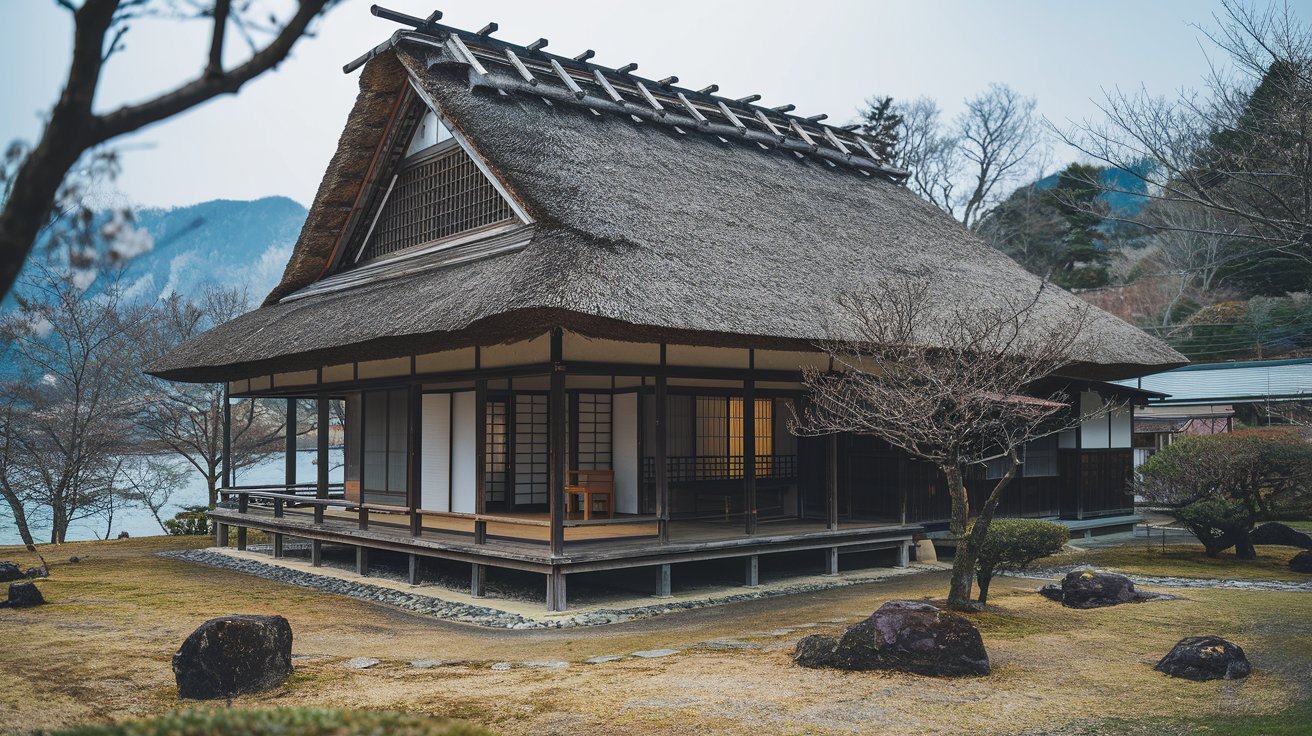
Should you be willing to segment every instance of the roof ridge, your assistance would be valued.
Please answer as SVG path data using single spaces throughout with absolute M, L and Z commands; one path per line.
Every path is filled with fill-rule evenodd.
M 636 62 L 615 69 L 589 62 L 595 53 L 590 49 L 572 58 L 544 51 L 548 39 L 542 38 L 523 46 L 492 37 L 498 26 L 492 22 L 476 33 L 440 24 L 441 10 L 424 20 L 373 5 L 370 11 L 376 16 L 407 25 L 415 30 L 395 32 L 388 40 L 342 67 L 347 74 L 406 39 L 437 47 L 499 91 L 534 92 L 553 99 L 594 109 L 628 113 L 636 122 L 657 121 L 672 125 L 679 133 L 687 133 L 683 126 L 715 135 L 725 142 L 735 136 L 765 147 L 778 144 L 800 156 L 812 153 L 831 166 L 848 166 L 867 175 L 877 175 L 900 183 L 910 174 L 880 160 L 868 137 L 857 134 L 851 126 L 837 127 L 821 123 L 828 115 L 803 116 L 789 115 L 795 106 L 766 107 L 754 104 L 761 95 L 732 98 L 714 94 L 720 90 L 715 83 L 699 90 L 677 86 L 677 76 L 653 80 L 633 74 Z

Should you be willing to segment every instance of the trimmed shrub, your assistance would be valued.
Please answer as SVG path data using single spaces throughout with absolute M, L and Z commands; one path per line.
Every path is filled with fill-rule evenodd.
M 1022 570 L 1037 560 L 1060 551 L 1069 539 L 1069 529 L 1061 524 L 1041 520 L 1004 518 L 992 520 L 980 549 L 976 567 L 976 577 L 979 587 L 979 603 L 986 603 L 990 582 L 996 571 L 1006 570 Z
M 182 711 L 147 720 L 122 722 L 118 724 L 87 726 L 53 732 L 36 732 L 48 736 L 286 736 L 373 736 L 380 733 L 395 736 L 488 736 L 489 732 L 467 722 L 402 713 L 354 710 L 283 708 L 259 710 L 225 709 Z
M 1248 509 L 1241 504 L 1228 502 L 1220 499 L 1210 498 L 1189 504 L 1172 512 L 1173 516 L 1201 542 L 1208 557 L 1216 557 L 1224 550 L 1234 546 L 1252 545 L 1248 541 L 1252 519 Z
M 204 513 L 208 510 L 208 506 L 188 506 L 172 519 L 164 521 L 164 526 L 170 535 L 207 535 L 212 533 L 210 521 Z

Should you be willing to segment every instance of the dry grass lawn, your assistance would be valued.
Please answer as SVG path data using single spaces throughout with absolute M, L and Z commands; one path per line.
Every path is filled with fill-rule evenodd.
M 187 634 L 208 617 L 232 613 L 279 613 L 290 619 L 295 635 L 296 674 L 280 690 L 235 701 L 235 707 L 298 706 L 385 709 L 462 717 L 504 734 L 791 734 L 868 733 L 937 734 L 1060 733 L 1116 716 L 1143 718 L 1205 717 L 1212 712 L 1272 714 L 1307 700 L 1312 686 L 1312 602 L 1306 593 L 1176 590 L 1182 599 L 1086 611 L 1064 609 L 1033 593 L 1034 581 L 997 580 L 989 612 L 976 616 L 995 667 L 992 677 L 942 680 L 907 675 L 806 670 L 791 665 L 790 648 L 803 633 L 841 629 L 832 619 L 858 620 L 889 599 L 941 596 L 947 577 L 936 573 L 817 593 L 716 607 L 612 626 L 559 631 L 495 631 L 437 621 L 372 604 L 153 556 L 157 550 L 209 541 L 159 538 L 69 545 L 48 554 L 53 574 L 40 585 L 50 604 L 36 609 L 0 610 L 0 731 L 17 732 L 147 716 L 183 707 L 176 699 L 169 658 Z M 1244 682 L 1192 683 L 1154 673 L 1151 665 L 1183 635 L 1218 634 L 1242 644 L 1256 671 Z M 685 649 L 671 657 L 585 665 L 587 657 L 665 647 Z M 567 659 L 569 668 L 490 670 L 490 662 Z M 695 644 L 720 637 L 751 641 L 760 648 L 720 650 Z M 414 669 L 412 659 L 469 659 L 468 665 Z M 368 670 L 346 670 L 343 661 L 360 656 L 379 658 L 383 664 Z M 35 558 L 12 548 L 0 550 L 0 558 L 33 565 Z M 815 627 L 775 636 L 778 628 L 819 623 Z
M 1257 559 L 1242 560 L 1235 557 L 1233 549 L 1223 552 L 1215 558 L 1205 557 L 1203 546 L 1198 543 L 1146 544 L 1141 540 L 1135 543 L 1068 554 L 1052 558 L 1044 563 L 1053 565 L 1086 564 L 1150 576 L 1227 579 L 1263 579 L 1302 582 L 1312 581 L 1312 574 L 1294 572 L 1289 569 L 1289 562 L 1300 550 L 1294 547 L 1276 546 L 1257 546 Z

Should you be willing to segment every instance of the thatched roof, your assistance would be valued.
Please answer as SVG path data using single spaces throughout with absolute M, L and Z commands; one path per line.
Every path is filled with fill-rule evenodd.
M 899 175 L 866 158 L 791 142 L 772 146 L 678 114 L 630 116 L 634 110 L 544 84 L 532 87 L 487 64 L 481 74 L 450 48 L 400 35 L 364 66 L 359 97 L 281 283 L 262 307 L 191 340 L 150 368 L 155 375 L 182 380 L 219 380 L 526 337 L 553 325 L 608 338 L 797 349 L 833 335 L 837 296 L 920 269 L 941 282 L 945 309 L 1033 295 L 1040 281 L 895 181 Z M 376 280 L 329 290 L 322 283 L 398 95 L 409 79 L 464 135 L 535 222 L 521 233 L 523 246 L 472 260 L 453 257 L 454 251 L 418 258 Z M 1100 332 L 1097 351 L 1077 356 L 1086 377 L 1104 379 L 1130 376 L 1185 363 L 1186 359 L 1153 337 L 1099 310 L 1091 328 Z M 1044 293 L 1039 310 L 1055 318 L 1079 300 L 1053 287 Z

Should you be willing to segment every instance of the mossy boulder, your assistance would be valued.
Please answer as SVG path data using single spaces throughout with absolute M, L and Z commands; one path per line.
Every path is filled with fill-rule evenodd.
M 1154 597 L 1137 591 L 1132 581 L 1122 575 L 1091 570 L 1077 570 L 1066 574 L 1061 583 L 1061 604 L 1069 608 L 1084 609 L 1113 606 L 1128 603 L 1141 602 Z
M 831 667 L 848 670 L 891 670 L 931 676 L 946 677 L 990 674 L 988 656 L 977 628 L 965 618 L 923 602 L 911 601 L 892 601 L 882 606 L 866 620 L 852 626 L 837 641 L 827 636 L 809 636 L 800 641 L 794 655 L 796 663 L 809 667 Z
M 1173 648 L 1154 668 L 1170 676 L 1200 681 L 1223 679 L 1231 680 L 1247 677 L 1251 671 L 1251 667 L 1242 648 L 1224 639 L 1214 636 L 1196 636 L 1183 638 Z
M 292 632 L 289 624 L 283 616 L 233 615 L 208 620 L 192 633 L 173 657 L 172 664 L 180 698 L 197 699 L 225 698 L 268 690 L 281 684 L 292 672 L 291 658 Z

